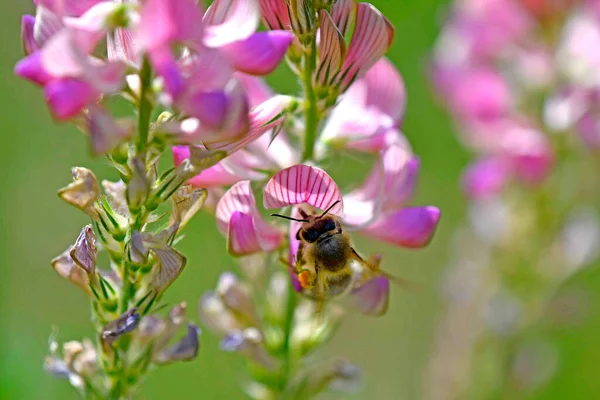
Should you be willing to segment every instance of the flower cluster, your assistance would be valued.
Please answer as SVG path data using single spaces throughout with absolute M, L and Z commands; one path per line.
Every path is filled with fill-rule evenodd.
M 432 67 L 432 77 L 437 89 L 459 124 L 464 142 L 478 153 L 479 157 L 464 175 L 464 188 L 471 197 L 483 197 L 497 193 L 505 187 L 506 183 L 515 180 L 529 185 L 541 182 L 550 174 L 557 155 L 550 134 L 561 135 L 568 132 L 576 136 L 587 146 L 594 148 L 598 146 L 597 93 L 600 83 L 598 72 L 599 62 L 594 50 L 600 43 L 600 18 L 598 2 L 593 0 L 552 2 L 491 0 L 481 1 L 462 0 L 456 3 L 436 46 Z
M 384 56 L 394 37 L 394 27 L 373 5 L 352 0 L 215 0 L 205 10 L 194 0 L 36 0 L 36 14 L 22 17 L 22 41 L 26 57 L 17 64 L 15 73 L 41 87 L 50 112 L 57 121 L 71 121 L 89 135 L 92 153 L 106 156 L 122 180 L 99 184 L 91 170 L 74 168 L 72 182 L 58 194 L 92 218 L 74 245 L 51 263 L 55 270 L 88 293 L 99 335 L 96 348 L 86 341 L 64 343 L 62 355 L 53 339 L 47 368 L 66 378 L 86 395 L 115 398 L 129 395 L 151 365 L 194 358 L 198 347 L 198 329 L 190 323 L 182 341 L 167 345 L 184 322 L 185 305 L 176 306 L 167 317 L 156 316 L 163 293 L 183 271 L 188 259 L 175 248 L 183 227 L 203 207 L 216 216 L 218 230 L 227 237 L 228 253 L 242 259 L 248 283 L 229 273 L 223 274 L 216 290 L 202 297 L 199 313 L 206 324 L 223 337 L 222 349 L 242 353 L 253 363 L 250 396 L 263 399 L 283 392 L 293 397 L 310 397 L 327 388 L 339 388 L 357 380 L 357 368 L 341 360 L 309 368 L 301 361 L 334 333 L 343 312 L 331 299 L 342 299 L 364 314 L 383 315 L 387 309 L 391 276 L 380 269 L 381 256 L 365 259 L 353 248 L 346 230 L 353 230 L 382 241 L 412 249 L 428 245 L 434 233 L 441 213 L 435 206 L 408 206 L 416 185 L 420 164 L 401 131 L 407 96 L 401 76 Z M 363 182 L 344 194 L 324 168 L 334 155 L 353 152 L 376 161 Z M 284 59 L 302 83 L 303 97 L 275 94 L 260 77 L 273 71 Z M 261 194 L 264 209 L 288 209 L 288 225 L 265 220 L 255 197 Z M 109 105 L 114 96 L 128 101 L 137 116 L 117 117 Z M 159 159 L 171 148 L 175 166 L 160 174 Z M 98 249 L 108 252 L 111 268 L 95 268 Z M 277 271 L 281 262 L 289 269 L 289 276 Z M 268 30 L 257 31 L 261 19 Z
M 596 200 L 600 192 L 600 184 L 595 173 L 600 126 L 598 120 L 599 59 L 596 50 L 600 44 L 600 3 L 594 0 L 556 1 L 516 0 L 456 0 L 434 49 L 430 71 L 435 88 L 457 124 L 460 137 L 476 158 L 463 175 L 463 188 L 469 198 L 469 224 L 457 233 L 457 257 L 448 274 L 445 289 L 448 300 L 437 338 L 437 347 L 432 358 L 429 397 L 438 399 L 464 397 L 477 392 L 476 397 L 515 397 L 511 390 L 535 390 L 554 373 L 550 370 L 543 379 L 533 379 L 533 370 L 542 370 L 541 361 L 555 358 L 552 350 L 540 354 L 539 349 L 548 349 L 548 338 L 532 335 L 524 342 L 525 332 L 541 319 L 558 287 L 574 272 L 597 259 L 600 240 L 600 225 Z M 473 372 L 481 369 L 478 363 L 497 363 L 508 367 L 473 380 Z M 492 388 L 484 382 L 504 382 Z M 494 350 L 481 344 L 495 342 Z M 532 367 L 524 372 L 523 362 Z M 449 371 L 449 362 L 456 367 Z

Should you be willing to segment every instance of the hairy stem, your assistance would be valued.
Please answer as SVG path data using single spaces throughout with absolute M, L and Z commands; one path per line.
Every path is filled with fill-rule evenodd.
M 302 158 L 303 161 L 312 160 L 314 153 L 314 147 L 317 137 L 317 131 L 319 123 L 319 115 L 317 105 L 317 100 L 315 90 L 313 84 L 313 76 L 316 66 L 316 40 L 313 39 L 304 56 L 304 67 L 302 75 L 302 81 L 304 92 L 304 107 L 305 127 L 304 146 Z

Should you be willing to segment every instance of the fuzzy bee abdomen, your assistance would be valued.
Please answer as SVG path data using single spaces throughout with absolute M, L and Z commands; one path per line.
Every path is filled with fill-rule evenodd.
M 325 269 L 329 271 L 334 272 L 341 270 L 346 266 L 351 249 L 344 240 L 336 235 L 315 245 L 314 251 L 315 259 L 319 260 L 319 264 Z

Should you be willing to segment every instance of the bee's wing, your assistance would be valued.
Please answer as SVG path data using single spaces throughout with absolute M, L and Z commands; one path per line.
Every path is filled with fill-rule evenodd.
M 394 275 L 380 269 L 381 255 L 373 255 L 367 261 L 359 255 L 353 247 L 352 250 L 352 255 L 353 261 L 361 267 L 365 273 L 362 274 L 361 279 L 362 283 L 363 283 L 371 279 L 375 276 L 383 276 L 387 278 L 395 284 L 407 290 L 414 291 L 418 289 L 418 286 L 413 282 L 404 278 Z

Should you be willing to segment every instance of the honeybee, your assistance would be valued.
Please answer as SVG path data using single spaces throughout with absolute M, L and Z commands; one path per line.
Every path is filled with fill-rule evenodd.
M 340 219 L 336 216 L 329 214 L 330 210 L 338 204 L 339 199 L 319 215 L 312 215 L 299 208 L 302 219 L 294 218 L 278 214 L 270 215 L 303 223 L 296 234 L 296 238 L 300 243 L 295 259 L 294 269 L 305 294 L 318 302 L 320 309 L 325 301 L 344 295 L 374 276 L 381 275 L 390 276 L 379 268 L 380 260 L 378 256 L 372 257 L 368 260 L 363 259 L 354 249 L 350 238 L 343 230 Z

